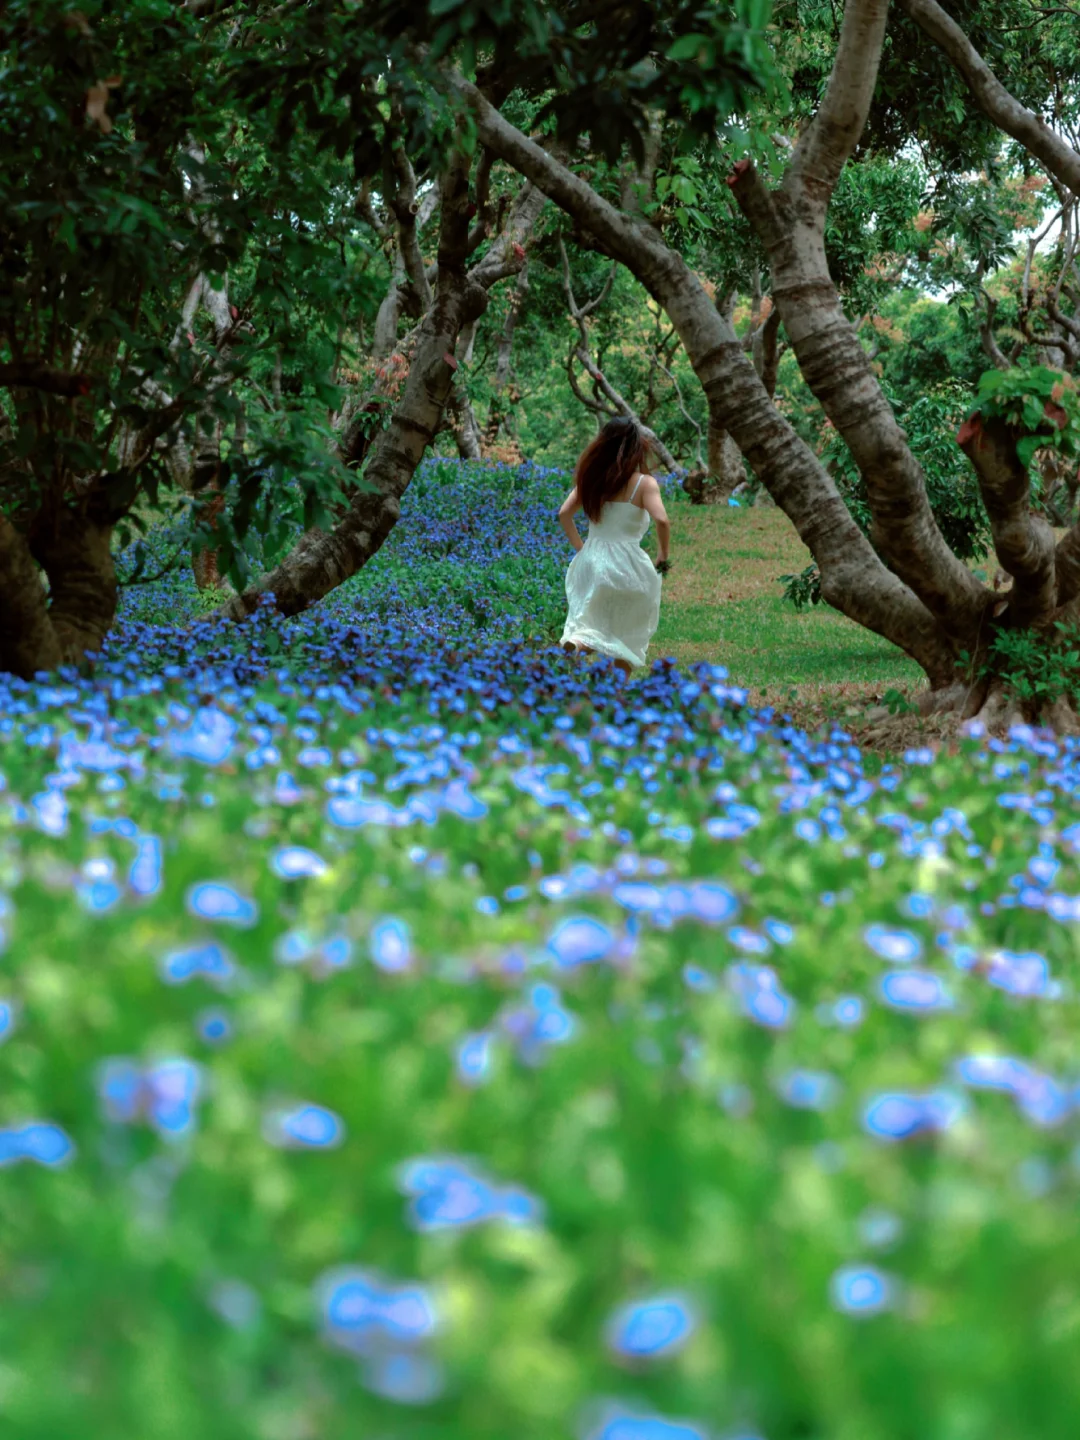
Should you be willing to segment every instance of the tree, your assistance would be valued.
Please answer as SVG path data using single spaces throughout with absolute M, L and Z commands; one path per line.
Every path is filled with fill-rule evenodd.
M 848 615 L 900 644 L 922 664 L 930 684 L 926 707 L 996 718 L 1007 701 L 991 666 L 995 637 L 1007 628 L 1035 627 L 1050 644 L 1054 625 L 1069 617 L 1076 530 L 1055 550 L 1052 534 L 1032 507 L 1023 448 L 1027 442 L 1049 441 L 1071 418 L 1061 405 L 1066 388 L 1036 405 L 987 403 L 959 436 L 975 467 L 999 559 L 1014 583 L 1004 598 L 985 588 L 947 546 L 929 505 L 925 479 L 842 305 L 830 272 L 825 242 L 829 203 L 868 122 L 885 35 L 887 7 L 883 0 L 849 0 L 831 74 L 821 103 L 772 189 L 749 158 L 738 163 L 731 177 L 732 192 L 768 254 L 775 302 L 803 376 L 853 455 L 865 485 L 872 521 L 873 551 L 839 510 L 833 485 L 780 419 L 735 353 L 736 339 L 679 255 L 636 219 L 620 212 L 580 178 L 554 165 L 461 78 L 455 83 L 483 142 L 527 174 L 642 279 L 673 319 L 711 401 L 763 482 L 796 523 L 819 563 L 825 597 Z M 1077 156 L 1059 137 L 1049 144 L 1038 126 L 1038 158 L 1056 165 L 1064 184 Z M 1018 139 L 1030 134 L 1034 119 L 1001 104 L 989 118 L 1007 121 Z
M 96 652 L 113 619 L 117 590 L 111 544 L 117 528 L 143 523 L 144 509 L 231 484 L 237 493 L 232 536 L 267 488 L 280 490 L 273 507 L 315 513 L 340 482 L 340 470 L 326 444 L 334 313 L 355 304 L 357 272 L 334 231 L 344 197 L 307 134 L 288 146 L 277 134 L 277 115 L 238 103 L 234 75 L 249 72 L 264 35 L 255 19 L 236 25 L 190 6 L 163 12 L 139 0 L 77 12 L 57 2 L 20 0 L 0 13 L 4 82 L 0 96 L 0 260 L 6 281 L 0 292 L 0 620 L 0 667 L 25 675 Z M 300 417 L 270 402 L 261 413 L 246 403 L 272 359 L 305 354 L 311 378 Z M 270 52 L 279 67 L 292 59 L 276 34 Z M 281 475 L 294 477 L 291 495 L 280 496 Z M 243 429 L 260 463 L 248 464 Z
M 827 601 L 912 654 L 928 676 L 926 707 L 997 718 L 1008 709 L 997 660 L 1002 637 L 1022 629 L 1049 646 L 1080 596 L 1080 537 L 1074 529 L 1056 545 L 1028 476 L 1037 455 L 1066 455 L 1074 443 L 1076 319 L 1076 57 L 1056 10 L 1033 14 L 1026 0 L 972 1 L 962 31 L 934 0 L 901 0 L 887 35 L 887 0 L 847 0 L 838 32 L 833 8 L 802 0 L 769 16 L 764 0 L 735 0 L 703 9 L 688 0 L 654 0 L 613 17 L 593 0 L 495 9 L 478 0 L 406 11 L 386 0 L 306 0 L 293 11 L 286 43 L 261 5 L 244 12 L 235 44 L 185 18 L 184 42 L 217 45 L 213 84 L 185 100 L 169 133 L 170 215 L 194 275 L 228 276 L 230 305 L 244 298 L 244 267 L 264 242 L 235 225 L 234 197 L 248 194 L 227 166 L 236 144 L 222 116 L 241 116 L 257 136 L 271 175 L 289 146 L 303 145 L 332 200 L 314 217 L 310 234 L 359 244 L 338 216 L 361 216 L 388 282 L 373 329 L 397 379 L 331 407 L 312 390 L 294 420 L 337 413 L 336 436 L 306 474 L 334 475 L 339 495 L 317 515 L 320 484 L 309 483 L 305 539 L 229 606 L 240 618 L 268 592 L 289 613 L 314 602 L 373 555 L 390 529 L 416 463 L 450 416 L 462 444 L 480 445 L 463 372 L 493 285 L 518 275 L 545 196 L 569 217 L 572 245 L 628 270 L 672 328 L 701 388 L 694 394 L 663 337 L 637 409 L 655 405 L 657 376 L 667 374 L 666 401 L 692 445 L 707 423 L 714 472 L 730 439 L 813 552 Z M 945 537 L 922 467 L 882 382 L 895 287 L 947 275 L 994 365 L 961 432 L 1010 590 L 1001 595 L 979 581 Z M 213 338 L 211 316 L 191 355 L 174 346 L 157 368 L 107 361 L 110 407 L 120 368 L 158 430 L 140 452 L 147 467 L 170 426 L 218 408 L 235 427 L 242 386 L 257 384 L 259 346 Z M 42 349 L 7 343 L 0 372 L 33 396 L 54 396 L 49 445 L 81 372 Z M 1043 171 L 1060 210 L 1053 263 L 1032 249 L 1010 282 L 1010 215 L 1037 213 Z M 214 126 L 215 215 L 192 220 L 179 155 Z M 597 402 L 633 408 L 629 387 L 591 347 L 587 324 L 577 336 Z M 114 95 L 96 58 L 78 83 L 82 146 Z M 773 401 L 783 345 L 817 415 L 787 416 Z M 817 452 L 823 416 L 846 449 L 855 478 L 841 489 Z M 520 303 L 500 311 L 496 392 L 505 388 Z M 438 190 L 438 257 L 423 254 L 421 205 Z M 1019 86 L 1014 97 L 977 50 L 1005 22 L 996 57 Z M 7 546 L 14 593 L 44 551 Z M 9 450 L 10 477 L 45 463 L 27 440 Z M 282 457 L 279 409 L 251 450 Z M 235 553 L 241 504 L 223 517 L 224 554 Z M 155 314 L 177 314 L 155 270 Z M 490 220 L 492 176 L 498 174 L 506 212 Z M 224 447 L 223 470 L 242 472 L 235 440 Z M 978 205 L 969 204 L 971 171 L 985 175 Z M 68 493 L 81 493 L 78 467 L 69 466 Z M 147 412 L 148 384 L 166 397 Z M 117 454 L 134 455 L 129 425 Z M 501 164 L 523 177 L 516 193 Z M 271 212 L 283 215 L 275 179 Z

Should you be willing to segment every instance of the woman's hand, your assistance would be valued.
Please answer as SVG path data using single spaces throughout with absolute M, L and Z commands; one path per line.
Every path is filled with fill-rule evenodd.
M 672 562 L 667 557 L 656 560 L 655 568 L 656 572 L 662 576 L 666 576 L 670 572 Z

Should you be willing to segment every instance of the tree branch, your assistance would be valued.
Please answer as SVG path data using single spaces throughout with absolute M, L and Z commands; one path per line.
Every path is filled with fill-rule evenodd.
M 447 89 L 457 94 L 474 118 L 480 140 L 544 192 L 611 255 L 633 272 L 670 316 L 713 409 L 780 507 L 787 513 L 821 568 L 824 597 L 851 618 L 902 647 L 922 665 L 936 685 L 949 685 L 954 673 L 954 653 L 932 617 L 908 587 L 886 569 L 852 519 L 830 476 L 772 403 L 733 329 L 715 309 L 695 275 L 654 229 L 620 213 L 582 179 L 514 127 L 461 75 L 445 70 L 442 77 Z
M 1052 527 L 1030 509 L 1030 479 L 1017 454 L 1015 432 L 1002 420 L 983 421 L 976 416 L 963 426 L 957 439 L 976 471 L 1000 564 L 1015 581 L 1010 596 L 1010 609 L 1018 625 L 1036 625 L 1048 619 L 1056 606 L 1055 545 Z
M 1015 99 L 993 72 L 960 27 L 935 0 L 898 0 L 900 7 L 943 52 L 966 83 L 980 109 L 999 128 L 1016 140 L 1044 164 L 1059 181 L 1074 193 L 1080 195 L 1080 155 L 1049 128 L 1042 119 Z
M 66 397 L 77 398 L 89 394 L 91 383 L 87 375 L 62 372 L 42 364 L 31 362 L 0 364 L 0 387 L 11 389 L 27 388 Z
M 839 43 L 826 93 L 809 128 L 797 144 L 784 184 L 790 194 L 803 192 L 819 210 L 826 208 L 842 170 L 862 135 L 875 89 L 887 24 L 888 0 L 847 0 Z

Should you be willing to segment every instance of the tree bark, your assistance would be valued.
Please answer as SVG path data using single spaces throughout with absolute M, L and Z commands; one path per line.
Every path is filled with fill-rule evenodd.
M 707 435 L 709 483 L 713 489 L 715 500 L 725 500 L 731 496 L 736 488 L 747 479 L 741 451 L 731 435 L 726 429 L 719 428 L 710 416 Z
M 506 406 L 512 375 L 514 334 L 528 293 L 529 283 L 528 263 L 524 262 L 518 276 L 514 291 L 510 299 L 497 351 L 490 406 L 485 429 L 485 444 L 495 444 L 504 427 L 512 431 L 511 410 Z
M 62 647 L 48 615 L 48 600 L 41 573 L 31 554 L 28 543 L 0 511 L 0 672 L 8 672 L 29 680 L 39 671 L 53 669 L 63 662 Z
M 331 532 L 310 531 L 278 567 L 223 607 L 221 612 L 239 621 L 247 617 L 271 593 L 278 611 L 290 615 L 304 610 L 356 573 L 380 548 L 399 517 L 401 498 L 441 423 L 458 363 L 453 352 L 463 329 L 483 314 L 491 285 L 520 268 L 525 258 L 524 246 L 546 201 L 543 193 L 527 183 L 519 194 L 504 232 L 472 270 L 466 268 L 469 246 L 469 161 L 455 153 L 441 183 L 439 258 L 433 302 L 420 325 L 404 394 L 386 430 L 381 432 L 362 480 L 351 495 L 346 513 Z
M 482 142 L 541 188 L 611 255 L 627 265 L 669 314 L 712 407 L 772 496 L 790 518 L 821 569 L 824 598 L 851 618 L 900 646 L 921 664 L 936 687 L 952 680 L 954 651 L 927 609 L 905 585 L 885 567 L 853 521 L 831 478 L 771 402 L 737 335 L 712 304 L 696 276 L 654 230 L 620 213 L 579 177 L 512 126 L 474 86 L 447 71 L 446 82 L 470 109 Z
M 100 648 L 115 618 L 118 591 L 111 550 L 113 519 L 95 514 L 91 503 L 77 506 L 63 505 L 38 517 L 29 537 L 30 551 L 49 579 L 48 617 L 65 663 L 77 663 Z
M 854 328 L 847 319 L 829 272 L 824 237 L 827 210 L 835 185 L 863 130 L 875 86 L 885 29 L 888 0 L 848 0 L 835 65 L 819 111 L 797 146 L 779 191 L 770 191 L 749 161 L 740 162 L 729 181 L 737 200 L 764 245 L 770 260 L 773 299 L 807 384 L 850 449 L 864 479 L 872 518 L 872 543 L 892 571 L 919 597 L 945 631 L 962 645 L 979 628 L 989 602 L 988 592 L 953 554 L 937 526 L 928 500 L 922 468 L 910 450 Z
M 460 459 L 479 462 L 482 458 L 482 435 L 470 400 L 459 380 L 452 388 L 447 403 L 447 408 Z
M 752 344 L 752 354 L 755 367 L 770 398 L 774 398 L 777 386 L 780 356 L 779 335 L 781 319 L 779 311 L 774 303 L 765 321 L 754 334 Z
M 986 511 L 990 521 L 996 554 L 1002 567 L 1013 578 L 1013 587 L 1008 593 L 1010 620 L 1018 627 L 1039 626 L 1050 618 L 1057 605 L 1057 579 L 1055 571 L 1055 538 L 1049 523 L 1031 510 L 1029 473 L 1017 455 L 1015 432 L 1002 420 L 982 421 L 977 417 L 963 426 L 958 440 L 976 470 Z

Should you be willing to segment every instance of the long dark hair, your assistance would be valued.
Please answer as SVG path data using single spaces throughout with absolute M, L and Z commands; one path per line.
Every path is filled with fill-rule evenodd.
M 640 428 L 632 419 L 617 417 L 608 422 L 579 458 L 575 472 L 575 482 L 583 510 L 590 521 L 599 522 L 604 504 L 619 494 L 635 473 L 644 469 L 648 448 L 648 441 Z

